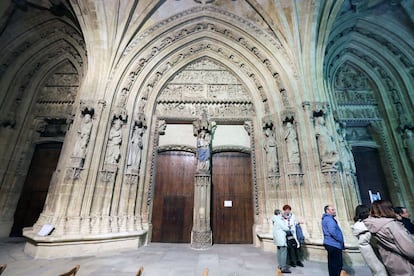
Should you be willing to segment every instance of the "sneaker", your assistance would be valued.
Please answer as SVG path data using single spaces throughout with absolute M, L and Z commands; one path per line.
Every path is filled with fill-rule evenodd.
M 283 273 L 288 273 L 286 274 L 291 273 L 293 273 L 288 269 L 284 269 L 280 271 Z
M 292 267 L 296 267 L 296 265 L 297 264 L 293 263 L 288 264 Z
M 302 262 L 298 261 L 297 264 L 297 266 L 304 267 L 304 264 Z

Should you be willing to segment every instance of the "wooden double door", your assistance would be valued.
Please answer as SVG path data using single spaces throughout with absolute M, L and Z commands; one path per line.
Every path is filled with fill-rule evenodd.
M 251 162 L 249 154 L 237 152 L 223 152 L 213 154 L 212 164 L 211 223 L 214 243 L 252 243 L 253 210 L 252 191 Z M 157 163 L 152 218 L 152 242 L 190 243 L 193 221 L 194 191 L 194 177 L 196 170 L 196 159 L 194 154 L 180 151 L 159 152 Z

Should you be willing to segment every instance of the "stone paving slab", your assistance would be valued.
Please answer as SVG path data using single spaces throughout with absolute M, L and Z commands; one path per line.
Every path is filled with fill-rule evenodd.
M 7 263 L 8 267 L 2 276 L 18 275 L 51 276 L 56 276 L 69 270 L 76 265 L 80 264 L 80 269 L 76 276 L 96 275 L 103 276 L 108 275 L 125 276 L 129 275 L 134 276 L 141 265 L 144 269 L 143 276 L 201 276 L 205 268 L 209 268 L 209 276 L 274 276 L 277 265 L 275 252 L 266 252 L 251 245 L 230 245 L 218 244 L 206 250 L 194 250 L 187 244 L 152 243 L 147 246 L 141 247 L 135 250 L 100 254 L 95 256 L 52 259 L 34 259 L 23 252 L 24 246 L 24 239 L 9 238 L 0 240 L 0 263 Z M 289 275 L 327 276 L 327 263 L 304 261 L 305 268 L 296 267 L 291 269 L 293 273 Z M 372 275 L 366 265 L 345 268 L 351 275 L 360 276 L 367 276 Z

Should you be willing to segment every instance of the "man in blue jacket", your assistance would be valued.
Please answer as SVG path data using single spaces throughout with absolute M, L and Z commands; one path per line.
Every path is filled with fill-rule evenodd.
M 343 264 L 342 255 L 342 250 L 345 249 L 344 244 L 344 240 L 342 232 L 335 218 L 336 214 L 335 208 L 331 204 L 324 207 L 324 213 L 322 217 L 322 228 L 324 237 L 323 242 L 324 246 L 327 251 L 328 255 L 328 266 L 329 276 L 339 276 L 341 272 Z

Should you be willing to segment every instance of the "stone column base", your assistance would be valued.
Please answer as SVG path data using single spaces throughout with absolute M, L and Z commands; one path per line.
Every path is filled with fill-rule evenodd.
M 209 231 L 192 231 L 191 234 L 191 247 L 195 249 L 206 249 L 211 247 L 212 245 L 212 232 L 211 230 Z

